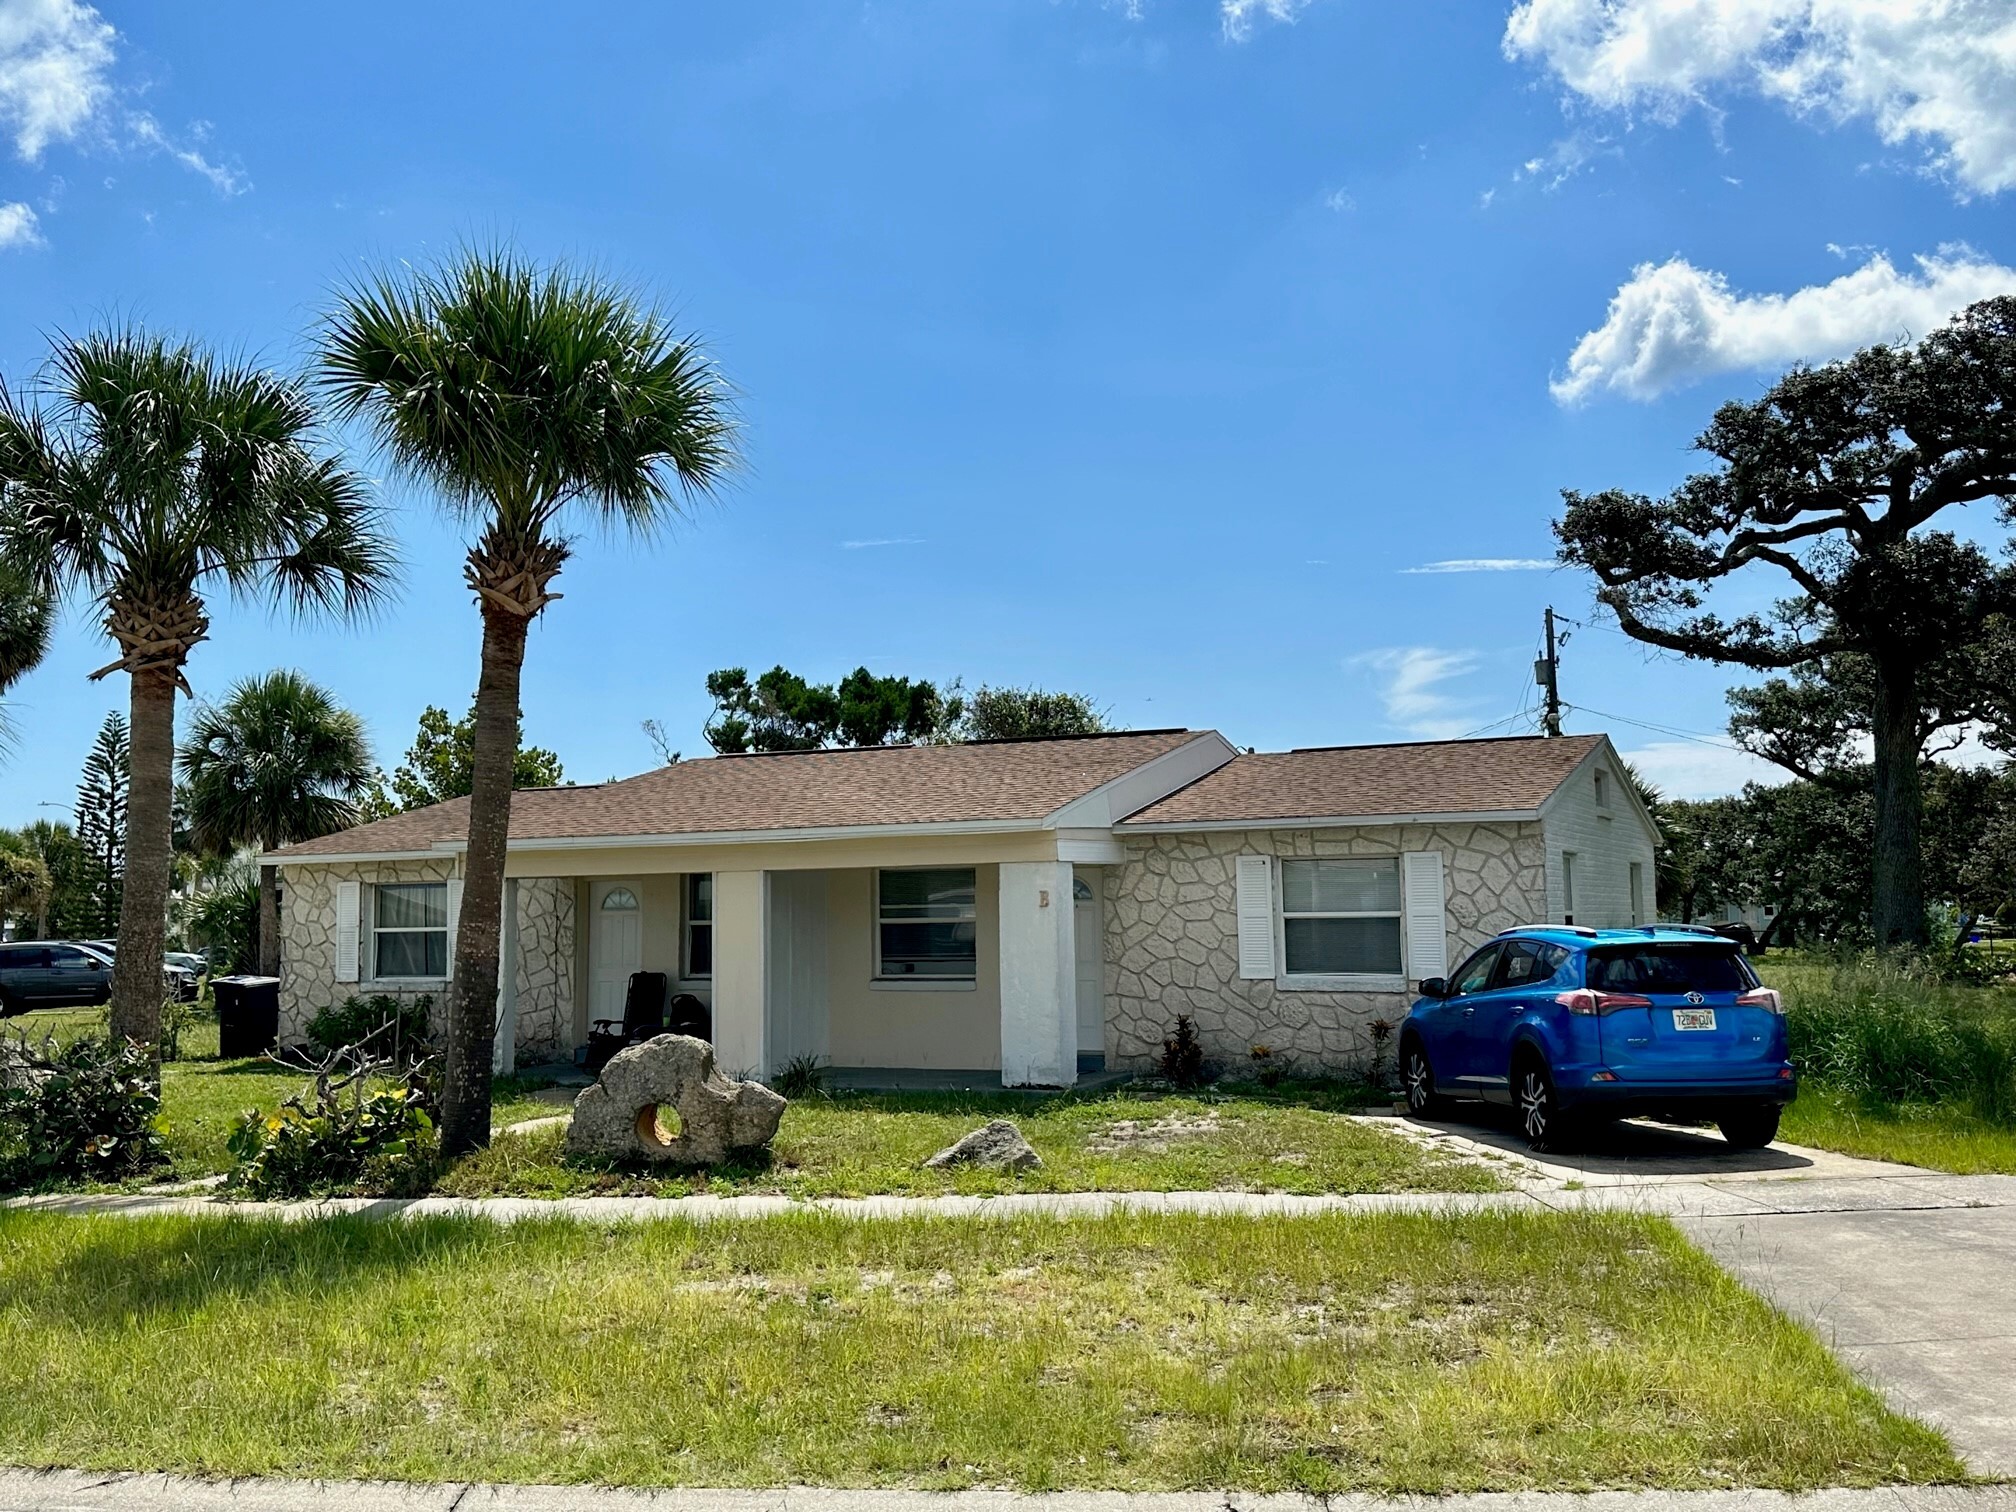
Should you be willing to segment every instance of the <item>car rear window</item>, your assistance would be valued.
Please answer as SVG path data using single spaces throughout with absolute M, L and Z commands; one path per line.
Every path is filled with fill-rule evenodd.
M 1649 944 L 1640 946 L 1606 947 L 1590 951 L 1586 984 L 1599 991 L 1647 994 L 1699 992 L 1743 992 L 1756 985 L 1756 978 L 1734 946 Z

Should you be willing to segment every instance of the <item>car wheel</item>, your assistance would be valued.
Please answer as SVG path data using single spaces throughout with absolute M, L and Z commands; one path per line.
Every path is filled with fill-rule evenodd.
M 1436 1093 L 1433 1069 L 1424 1046 L 1418 1038 L 1411 1038 L 1403 1045 L 1400 1070 L 1409 1114 L 1418 1117 L 1434 1117 L 1446 1111 L 1446 1101 Z
M 1726 1141 L 1737 1149 L 1761 1149 L 1774 1141 L 1777 1135 L 1782 1109 L 1774 1104 L 1727 1108 L 1716 1121 Z
M 5 990 L 0 990 L 0 1018 L 12 1016 L 18 1011 L 13 999 Z
M 1568 1130 L 1566 1121 L 1561 1111 L 1549 1068 L 1539 1056 L 1529 1053 L 1520 1059 L 1515 1070 L 1516 1101 L 1522 1130 L 1531 1149 L 1540 1152 L 1561 1149 Z

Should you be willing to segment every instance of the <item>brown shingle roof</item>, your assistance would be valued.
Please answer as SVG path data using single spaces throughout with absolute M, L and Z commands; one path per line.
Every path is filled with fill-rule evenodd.
M 1060 740 L 873 748 L 698 759 L 600 786 L 521 791 L 512 799 L 512 841 L 722 833 L 993 821 L 1039 821 L 1075 799 L 1206 732 L 1150 731 Z M 277 853 L 282 858 L 420 851 L 466 838 L 468 800 L 464 797 L 289 847 Z
M 1528 737 L 1336 748 L 1241 756 L 1183 789 L 1129 816 L 1122 825 L 1265 823 L 1299 819 L 1535 810 L 1605 737 L 1594 735 L 1547 739 Z

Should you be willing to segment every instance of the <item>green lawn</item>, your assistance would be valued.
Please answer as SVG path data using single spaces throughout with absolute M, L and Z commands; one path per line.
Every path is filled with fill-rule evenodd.
M 1040 1098 L 978 1094 L 846 1094 L 800 1098 L 785 1113 L 770 1162 L 697 1173 L 650 1173 L 566 1160 L 560 1127 L 498 1137 L 489 1151 L 464 1161 L 446 1174 L 436 1189 L 450 1194 L 554 1196 L 614 1193 L 676 1195 L 694 1192 L 780 1192 L 801 1197 L 1030 1191 L 1242 1190 L 1311 1193 L 1387 1191 L 1489 1191 L 1506 1185 L 1495 1173 L 1345 1117 L 1365 1102 L 1363 1090 L 1341 1087 L 1269 1094 L 1257 1090 L 1189 1095 L 1122 1088 L 1105 1094 Z M 920 1170 L 923 1159 L 993 1117 L 1013 1118 L 1046 1163 L 1040 1170 L 1020 1175 L 968 1168 L 947 1172 Z
M 1893 1161 L 1961 1174 L 2016 1174 L 2016 1127 L 1979 1118 L 1963 1109 L 1939 1104 L 1897 1104 L 1861 1098 L 1810 1082 L 1784 1115 L 1780 1137 L 1789 1142 L 1865 1158 Z
M 1890 1412 L 1812 1338 L 1729 1279 L 1663 1221 L 1624 1215 L 1361 1216 L 1263 1220 L 1135 1215 L 1094 1220 L 846 1222 L 814 1213 L 748 1223 L 623 1225 L 73 1218 L 16 1212 L 0 1221 L 0 1463 L 232 1475 L 708 1485 L 874 1485 L 1443 1491 L 1522 1488 L 1816 1486 L 1963 1480 L 1965 1471 L 1934 1431 Z

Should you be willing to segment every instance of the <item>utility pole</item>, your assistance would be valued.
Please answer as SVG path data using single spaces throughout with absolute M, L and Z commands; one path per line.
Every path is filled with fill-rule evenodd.
M 1545 609 L 1545 656 L 1535 663 L 1535 683 L 1544 690 L 1542 717 L 1542 734 L 1550 739 L 1562 736 L 1561 713 L 1558 683 L 1559 663 L 1554 612 L 1550 606 Z

